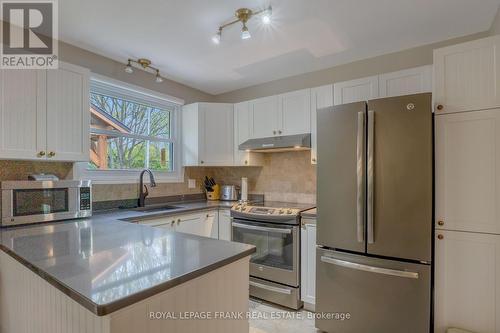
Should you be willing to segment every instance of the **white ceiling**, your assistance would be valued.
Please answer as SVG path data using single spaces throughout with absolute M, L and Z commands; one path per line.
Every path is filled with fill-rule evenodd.
M 166 77 L 212 94 L 217 94 L 281 78 L 330 67 L 336 65 L 425 44 L 474 33 L 489 29 L 497 10 L 500 0 L 252 0 L 64 0 L 59 2 L 60 36 L 62 40 L 123 62 L 129 57 L 135 58 L 144 57 L 151 59 Z M 270 3 L 273 7 L 273 22 L 271 26 L 263 26 L 255 17 L 248 25 L 253 38 L 246 40 L 239 39 L 241 26 L 237 25 L 224 30 L 221 44 L 217 46 L 210 41 L 220 24 L 232 18 L 234 10 L 240 7 L 262 8 Z

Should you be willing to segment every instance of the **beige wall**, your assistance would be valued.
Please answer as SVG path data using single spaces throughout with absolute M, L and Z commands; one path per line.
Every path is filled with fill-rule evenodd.
M 495 35 L 500 34 L 500 7 L 493 22 L 489 32 L 490 35 Z
M 395 71 L 425 65 L 432 64 L 433 60 L 433 49 L 441 47 L 484 37 L 488 35 L 488 31 L 476 34 L 418 47 L 351 63 L 337 66 L 323 70 L 299 75 L 233 91 L 215 96 L 215 100 L 219 102 L 229 102 L 234 103 L 271 95 L 338 82 Z
M 171 80 L 166 79 L 161 83 L 155 82 L 153 74 L 137 69 L 131 74 L 125 73 L 124 70 L 126 59 L 123 59 L 124 63 L 118 62 L 111 59 L 85 50 L 63 42 L 59 42 L 59 58 L 63 61 L 89 68 L 92 72 L 125 82 L 136 85 L 178 98 L 184 99 L 187 104 L 195 102 L 213 102 L 214 96 L 203 92 Z M 168 73 L 161 73 L 164 75 L 168 77 Z

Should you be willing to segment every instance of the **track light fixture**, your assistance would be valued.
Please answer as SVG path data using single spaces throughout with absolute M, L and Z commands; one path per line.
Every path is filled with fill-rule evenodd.
M 236 19 L 220 26 L 216 34 L 212 38 L 212 42 L 217 45 L 220 44 L 222 35 L 222 30 L 227 27 L 239 22 L 243 23 L 242 24 L 241 37 L 243 40 L 251 38 L 251 35 L 246 24 L 248 20 L 255 16 L 260 15 L 263 24 L 267 24 L 271 23 L 272 8 L 270 5 L 268 8 L 261 10 L 255 12 L 250 9 L 246 8 L 242 8 L 238 9 L 235 13 Z
M 164 78 L 160 75 L 160 71 L 156 68 L 151 65 L 151 61 L 148 59 L 142 58 L 140 58 L 136 60 L 132 59 L 128 59 L 127 64 L 124 69 L 125 72 L 130 74 L 134 72 L 133 66 L 137 67 L 149 72 L 153 72 L 155 75 L 155 82 L 159 83 L 163 82 Z

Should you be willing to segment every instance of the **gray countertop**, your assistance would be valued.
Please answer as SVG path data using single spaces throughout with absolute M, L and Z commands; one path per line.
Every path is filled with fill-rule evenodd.
M 0 229 L 0 248 L 73 299 L 97 315 L 105 315 L 132 304 L 256 252 L 255 248 L 249 245 L 184 234 L 122 221 L 119 219 L 137 219 L 145 217 L 179 214 L 193 211 L 224 207 L 219 201 L 172 204 L 181 207 L 163 214 L 147 213 L 125 210 L 97 214 L 89 219 L 67 221 L 30 226 Z
M 316 208 L 314 208 L 309 210 L 301 212 L 301 216 L 305 218 L 316 218 L 317 216 L 317 212 Z

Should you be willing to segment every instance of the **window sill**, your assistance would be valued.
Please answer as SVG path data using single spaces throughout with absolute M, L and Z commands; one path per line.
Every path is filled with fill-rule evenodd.
M 75 163 L 73 167 L 73 179 L 81 179 L 90 180 L 95 184 L 128 184 L 139 183 L 139 178 L 141 170 L 86 170 L 86 162 L 82 163 Z M 180 171 L 172 173 L 153 171 L 156 183 L 180 183 L 184 182 L 184 170 L 183 167 Z

